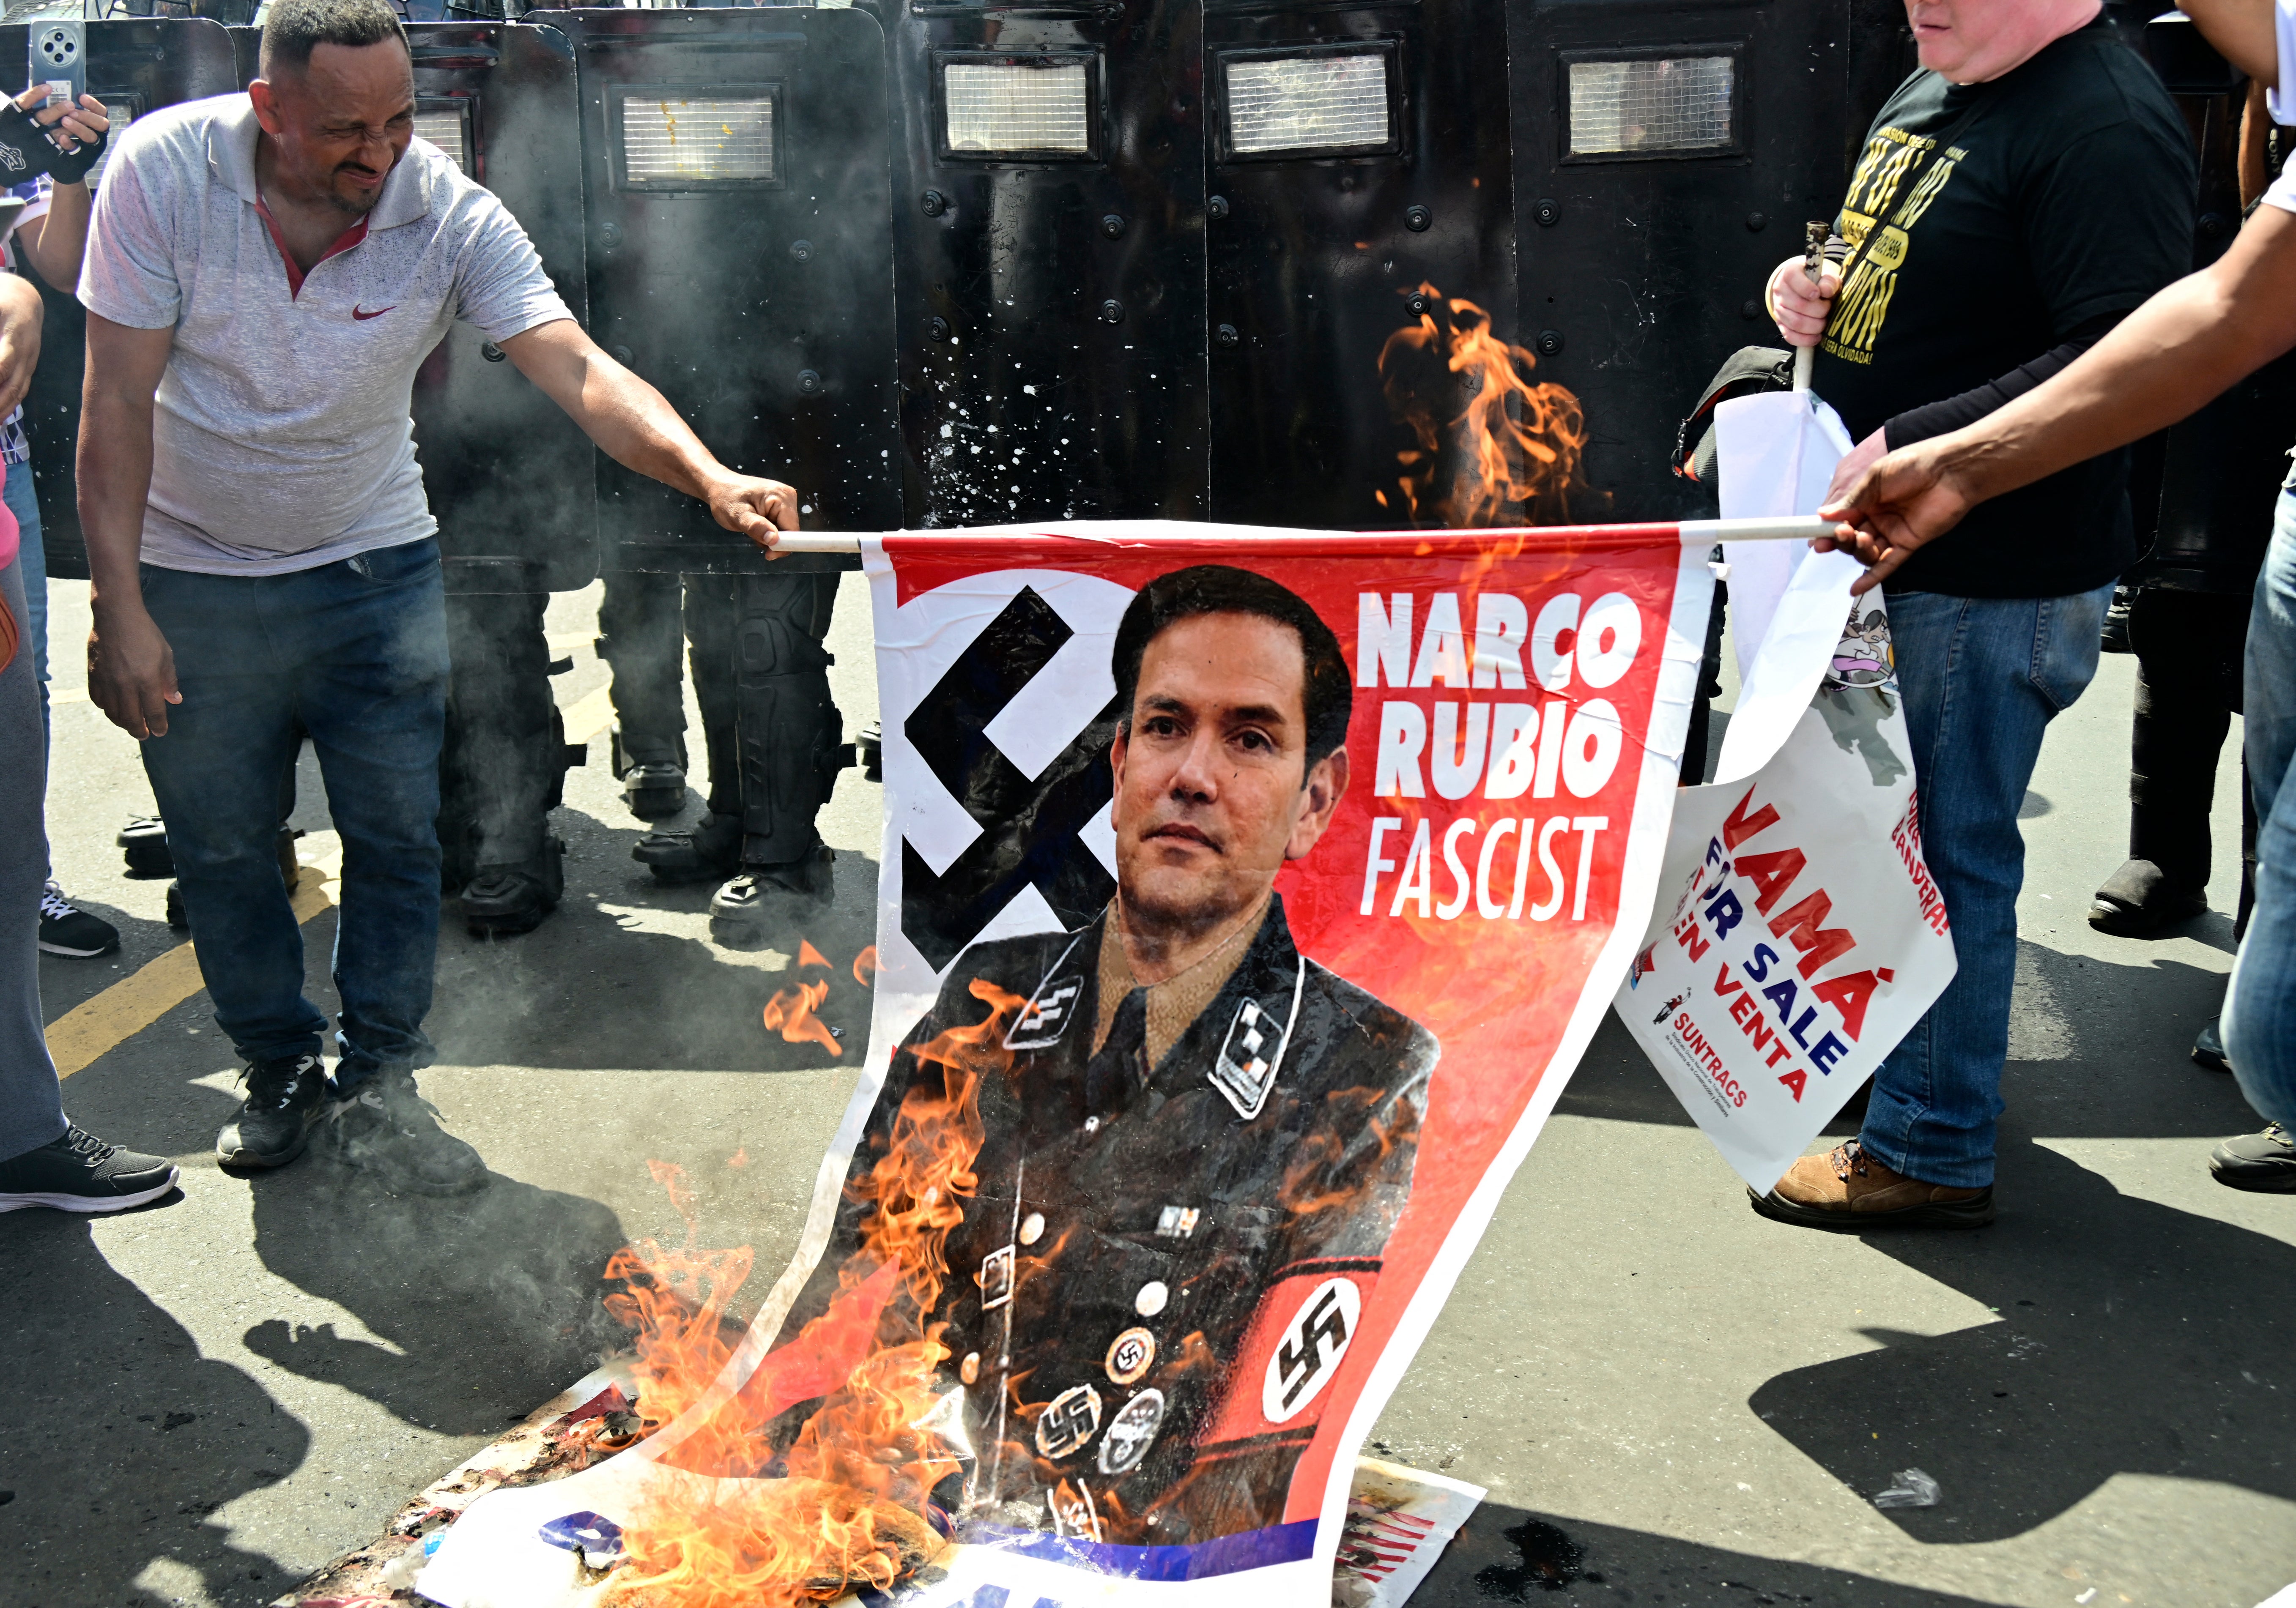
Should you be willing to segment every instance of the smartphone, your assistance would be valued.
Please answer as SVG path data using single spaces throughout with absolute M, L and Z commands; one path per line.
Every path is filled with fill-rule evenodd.
M 77 106 L 86 87 L 85 29 L 79 20 L 53 20 L 34 22 L 29 29 L 29 82 L 35 85 L 45 84 L 51 94 L 44 110 L 59 106 Z

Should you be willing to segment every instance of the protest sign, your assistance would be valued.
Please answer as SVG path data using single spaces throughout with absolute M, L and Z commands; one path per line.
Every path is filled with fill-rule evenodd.
M 710 1388 L 647 1441 L 563 1482 L 487 1496 L 447 1534 L 420 1588 L 450 1608 L 580 1601 L 597 1592 L 676 1604 L 828 1600 L 845 1589 L 918 1606 L 1142 1602 L 1319 1608 L 1329 1600 L 1357 1453 L 1621 981 L 1652 906 L 1711 588 L 1703 550 L 1672 526 L 1328 537 L 1232 527 L 1109 524 L 870 539 L 887 814 L 871 1053 L 821 1179 L 800 1253 Z M 1169 977 L 1152 962 L 1186 933 L 1203 953 Z
M 1956 968 L 1947 912 L 1922 854 L 1915 771 L 1882 592 L 1849 597 L 1861 567 L 1845 553 L 1813 554 L 1801 543 L 1733 544 L 1729 592 L 1743 680 L 1711 785 L 1681 789 L 1652 926 L 1616 1002 L 1621 1020 L 1693 1118 L 1749 1186 L 1764 1194 L 1806 1149 L 1945 988 Z M 1817 506 L 1848 439 L 1830 409 L 1803 393 L 1734 400 L 1718 410 L 1726 508 L 1734 513 L 1806 511 Z

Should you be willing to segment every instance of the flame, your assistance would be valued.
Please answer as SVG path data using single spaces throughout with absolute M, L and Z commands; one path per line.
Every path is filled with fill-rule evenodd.
M 857 983 L 865 987 L 872 986 L 873 976 L 881 970 L 877 948 L 873 944 L 863 948 L 853 962 L 852 972 Z
M 1010 1067 L 1003 1033 L 1026 1000 L 976 980 L 970 992 L 991 1008 L 984 1022 L 947 1031 L 912 1052 L 922 1065 L 895 1117 L 883 1154 L 850 1189 L 854 1200 L 872 1203 L 828 1310 L 764 1359 L 742 1389 L 699 1424 L 663 1460 L 719 1479 L 663 1482 L 624 1529 L 628 1562 L 611 1578 L 611 1601 L 636 1608 L 791 1608 L 837 1599 L 857 1587 L 885 1591 L 939 1555 L 947 1521 L 931 1497 L 963 1465 L 934 1423 L 946 1409 L 939 1366 L 949 1356 L 932 1316 L 949 1274 L 945 1243 L 977 1185 L 972 1167 L 985 1134 L 979 1101 L 984 1080 Z M 750 1268 L 750 1253 L 693 1250 L 693 1192 L 676 1168 L 652 1164 L 688 1226 L 687 1245 L 671 1253 L 649 1240 L 618 1255 L 609 1272 L 629 1285 L 608 1304 L 638 1330 L 636 1374 L 648 1418 L 667 1420 L 706 1392 L 732 1353 L 726 1307 Z M 791 1439 L 782 1415 L 817 1399 L 818 1405 Z
M 832 1055 L 841 1057 L 842 1044 L 814 1014 L 826 999 L 829 990 L 828 981 L 824 979 L 778 991 L 763 1008 L 763 1025 L 767 1031 L 778 1030 L 785 1042 L 816 1042 L 827 1049 Z
M 1587 434 L 1582 409 L 1575 395 L 1558 384 L 1529 380 L 1538 360 L 1529 350 L 1497 339 L 1483 309 L 1464 298 L 1444 298 L 1433 285 L 1423 282 L 1412 292 L 1428 306 L 1413 323 L 1390 335 L 1377 361 L 1390 409 L 1415 436 L 1417 446 L 1400 453 L 1396 499 L 1378 493 L 1380 504 L 1417 526 L 1471 528 L 1571 522 L 1574 500 L 1582 507 L 1599 500 L 1584 481 L 1581 461 Z
M 810 966 L 831 970 L 832 963 L 808 941 L 801 939 L 796 963 L 800 967 Z

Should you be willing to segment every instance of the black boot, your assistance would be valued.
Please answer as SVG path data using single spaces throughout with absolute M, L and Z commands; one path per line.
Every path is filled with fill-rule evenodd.
M 719 880 L 734 873 L 741 868 L 742 822 L 736 816 L 711 814 L 688 832 L 659 832 L 647 834 L 633 847 L 633 858 L 648 866 L 660 882 L 673 885 Z
M 554 836 L 546 839 L 542 854 L 515 865 L 480 866 L 462 891 L 461 905 L 467 930 L 474 937 L 512 936 L 536 929 L 556 908 L 562 896 L 566 844 Z
M 485 1163 L 473 1147 L 440 1129 L 435 1107 L 419 1095 L 411 1071 L 391 1070 L 369 1075 L 337 1103 L 324 1147 L 345 1163 L 369 1172 L 384 1189 L 392 1193 L 443 1196 L 469 1193 L 484 1186 L 489 1179 Z
M 2148 861 L 2129 860 L 2112 876 L 2095 896 L 2088 917 L 2091 927 L 2112 935 L 2147 937 L 2204 913 L 2208 908 L 2205 888 L 2177 886 L 2159 866 Z
M 671 762 L 634 764 L 623 776 L 623 789 L 628 808 L 635 816 L 649 820 L 676 815 L 684 806 L 688 787 L 685 769 Z
M 762 948 L 775 936 L 801 936 L 795 928 L 830 907 L 834 893 L 833 853 L 824 844 L 805 859 L 776 866 L 743 866 L 742 872 L 719 888 L 710 902 L 710 934 L 713 941 L 733 950 Z

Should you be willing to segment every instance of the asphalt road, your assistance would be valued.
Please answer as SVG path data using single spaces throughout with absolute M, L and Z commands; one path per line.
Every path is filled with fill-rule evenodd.
M 2225 1190 L 2203 1168 L 2215 1139 L 2257 1124 L 2231 1083 L 2185 1058 L 2229 967 L 2237 836 L 2234 753 L 2219 771 L 2214 913 L 2153 943 L 2105 939 L 2085 926 L 2087 896 L 2122 858 L 2131 660 L 2109 657 L 2089 696 L 2055 725 L 2025 811 L 2030 856 L 1997 1226 L 1980 1234 L 1858 1240 L 1767 1223 L 1614 1024 L 1598 1038 L 1373 1441 L 1379 1454 L 1487 1484 L 1492 1495 L 1417 1603 L 2252 1605 L 2296 1577 L 2295 1200 Z M 120 955 L 42 961 L 48 1018 L 91 1055 L 65 1087 L 77 1121 L 184 1164 L 179 1201 L 94 1223 L 37 1212 L 0 1218 L 0 1603 L 13 1608 L 262 1604 L 377 1530 L 398 1504 L 581 1374 L 618 1340 L 596 1298 L 606 1257 L 628 1239 L 683 1233 L 648 1162 L 676 1163 L 700 1188 L 702 1239 L 757 1248 L 756 1300 L 785 1261 L 866 1034 L 866 993 L 841 970 L 872 937 L 881 790 L 848 772 L 824 825 L 839 854 L 835 912 L 757 954 L 708 943 L 705 889 L 659 890 L 627 854 L 637 835 L 595 742 L 556 820 L 571 849 L 564 909 L 536 935 L 486 944 L 448 918 L 431 1027 L 442 1057 L 422 1086 L 496 1174 L 484 1194 L 448 1207 L 390 1197 L 316 1159 L 249 1183 L 218 1173 L 210 1150 L 236 1072 L 200 992 L 184 993 L 159 883 L 124 880 L 112 834 L 150 801 L 131 743 L 87 704 L 74 648 L 60 652 L 50 826 L 67 889 L 123 928 Z M 822 1015 L 843 1033 L 842 1056 L 765 1033 L 759 1010 L 788 977 L 801 937 L 841 967 Z M 605 672 L 588 649 L 596 590 L 554 600 L 561 704 L 594 717 Z M 874 712 L 866 594 L 855 576 L 840 600 L 832 675 L 851 731 Z M 1869 1498 L 1908 1465 L 1939 1479 L 1938 1507 L 1883 1513 Z M 307 861 L 327 855 L 323 790 L 307 759 L 299 817 Z M 306 924 L 314 999 L 325 1004 L 332 910 Z M 56 641 L 81 640 L 86 587 L 58 584 Z

